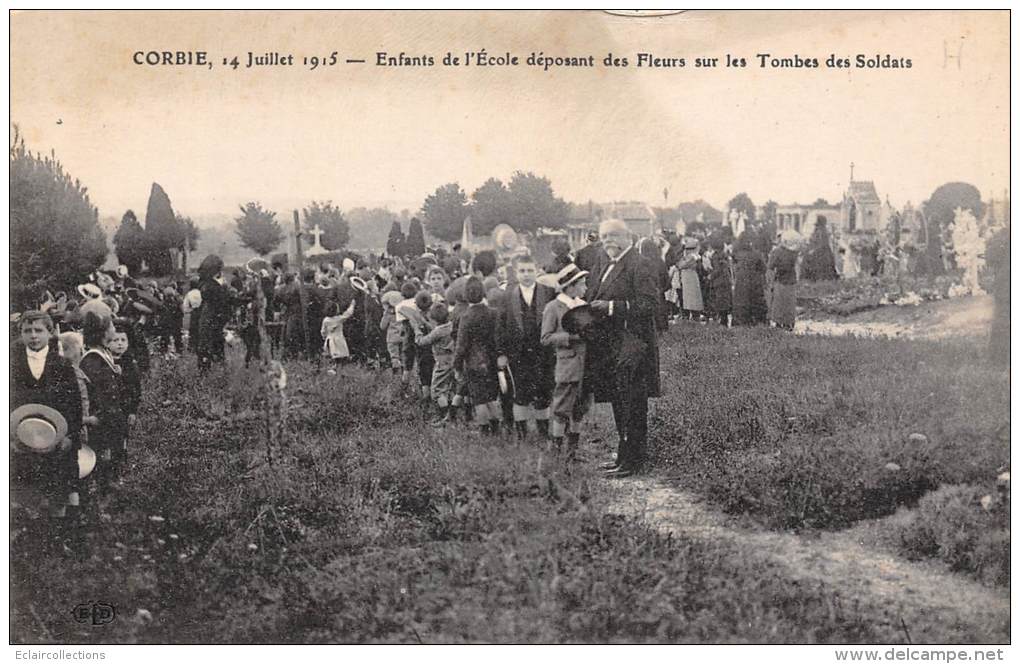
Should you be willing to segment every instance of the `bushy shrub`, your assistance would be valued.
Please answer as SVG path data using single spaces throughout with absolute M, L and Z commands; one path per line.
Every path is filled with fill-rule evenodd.
M 916 509 L 909 512 L 898 533 L 900 549 L 910 558 L 936 557 L 947 563 L 953 570 L 967 572 L 990 584 L 1008 586 L 1010 579 L 1010 506 L 1008 494 L 1000 495 L 992 488 L 969 485 L 950 485 L 941 487 L 921 499 Z
M 891 276 L 862 276 L 846 279 L 819 281 L 800 281 L 797 286 L 798 306 L 808 314 L 845 316 L 864 311 L 875 309 L 885 304 L 895 302 L 906 293 L 915 293 L 921 302 L 948 299 L 954 287 L 962 283 L 961 273 L 956 271 L 946 275 L 905 275 L 898 278 Z

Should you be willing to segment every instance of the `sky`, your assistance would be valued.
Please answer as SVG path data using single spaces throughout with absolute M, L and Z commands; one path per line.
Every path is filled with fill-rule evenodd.
M 657 18 L 620 17 L 603 12 L 195 12 L 35 12 L 15 12 L 11 19 L 11 115 L 32 150 L 55 152 L 67 171 L 85 183 L 102 216 L 119 216 L 129 207 L 143 215 L 152 182 L 158 182 L 184 214 L 236 213 L 238 204 L 254 199 L 282 213 L 314 200 L 332 200 L 343 207 L 379 206 L 416 211 L 428 194 L 447 182 L 458 182 L 469 194 L 491 176 L 508 181 L 517 169 L 548 176 L 557 195 L 574 202 L 632 200 L 663 204 L 701 198 L 719 207 L 743 190 L 756 202 L 809 203 L 820 197 L 838 201 L 849 180 L 852 161 L 856 180 L 873 180 L 880 195 L 896 205 L 921 202 L 944 181 L 965 181 L 999 196 L 1009 183 L 1009 17 L 1007 11 L 989 12 L 689 12 Z M 207 51 L 215 67 L 136 66 L 132 54 L 152 50 Z M 491 55 L 511 53 L 521 58 L 521 66 L 442 67 L 442 56 L 484 49 Z M 829 55 L 853 58 L 858 54 L 911 59 L 910 69 L 826 68 Z M 594 56 L 597 67 L 540 69 L 524 64 L 531 52 L 562 56 Z M 377 52 L 435 57 L 433 67 L 376 67 Z M 819 59 L 819 68 L 760 68 L 758 54 Z M 295 65 L 245 68 L 248 52 L 292 54 Z M 687 60 L 684 68 L 636 68 L 637 53 Z M 300 59 L 335 52 L 339 64 L 308 71 Z M 630 60 L 628 68 L 601 66 L 609 53 Z M 747 59 L 746 68 L 724 67 L 726 54 Z M 720 58 L 717 68 L 695 68 L 697 57 Z M 242 65 L 235 70 L 220 63 L 236 55 Z

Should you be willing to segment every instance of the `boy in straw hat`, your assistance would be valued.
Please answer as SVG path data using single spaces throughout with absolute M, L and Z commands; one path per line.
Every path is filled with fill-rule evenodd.
M 583 394 L 582 383 L 586 353 L 586 344 L 580 336 L 567 332 L 563 326 L 563 317 L 568 311 L 585 303 L 581 296 L 586 292 L 588 272 L 582 270 L 572 263 L 560 269 L 555 278 L 556 298 L 547 303 L 543 311 L 541 331 L 541 344 L 555 349 L 556 362 L 554 373 L 555 384 L 552 397 L 551 408 L 553 419 L 551 423 L 552 449 L 559 452 L 565 435 L 568 442 L 567 461 L 573 461 L 579 443 L 581 422 L 588 409 L 588 401 Z

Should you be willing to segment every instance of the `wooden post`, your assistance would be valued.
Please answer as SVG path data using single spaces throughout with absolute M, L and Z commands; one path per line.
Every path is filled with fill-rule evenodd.
M 302 234 L 300 227 L 299 212 L 296 210 L 293 211 L 294 220 L 295 238 L 295 253 L 298 273 L 297 277 L 299 297 L 301 312 L 301 326 L 304 344 L 304 350 L 306 357 L 310 355 L 313 349 L 309 348 L 310 342 L 310 332 L 308 328 L 308 309 L 307 294 L 303 282 L 303 249 L 301 244 Z
M 301 242 L 302 235 L 299 218 L 299 212 L 295 210 L 293 211 L 294 221 L 295 253 L 296 265 L 299 271 L 303 264 L 303 250 Z

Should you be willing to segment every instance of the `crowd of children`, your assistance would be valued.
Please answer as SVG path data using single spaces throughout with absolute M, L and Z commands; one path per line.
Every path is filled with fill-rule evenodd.
M 353 256 L 292 272 L 278 263 L 227 271 L 215 255 L 203 261 L 197 278 L 184 282 L 135 281 L 123 270 L 95 273 L 72 294 L 48 294 L 12 322 L 21 340 L 12 347 L 12 408 L 31 403 L 50 405 L 62 414 L 68 425 L 67 443 L 54 455 L 16 455 L 15 478 L 49 477 L 42 485 L 50 513 L 70 525 L 79 522 L 84 498 L 115 490 L 125 470 L 151 347 L 172 361 L 188 350 L 195 353 L 201 370 L 225 358 L 224 343 L 241 342 L 247 347 L 245 363 L 261 356 L 263 341 L 279 359 L 325 360 L 329 374 L 341 372 L 347 363 L 392 371 L 439 428 L 462 420 L 486 434 L 529 438 L 533 431 L 555 451 L 567 447 L 567 458 L 573 458 L 591 396 L 585 388 L 585 341 L 562 325 L 566 312 L 583 305 L 588 273 L 604 258 L 596 238 L 575 256 L 561 250 L 541 270 L 530 256 L 519 254 L 500 263 L 492 250 L 469 254 L 432 252 L 410 259 Z M 636 249 L 658 272 L 659 330 L 666 328 L 670 318 L 713 319 L 724 325 L 766 323 L 766 270 L 776 271 L 781 298 L 792 301 L 796 254 L 770 256 L 770 265 L 746 237 L 731 246 L 719 239 L 671 238 L 638 242 Z M 87 480 L 78 477 L 79 456 L 85 449 L 95 453 L 96 465 Z
M 11 408 L 23 407 L 27 411 L 12 424 L 16 447 L 12 459 L 15 504 L 47 512 L 57 526 L 58 536 L 42 539 L 76 554 L 84 554 L 83 522 L 97 517 L 100 499 L 118 487 L 127 467 L 129 443 L 142 393 L 142 371 L 137 356 L 147 356 L 147 350 L 132 348 L 135 322 L 115 316 L 108 304 L 95 301 L 76 319 L 63 321 L 59 334 L 50 313 L 33 309 L 17 317 L 18 340 L 11 346 Z M 23 432 L 39 431 L 40 426 L 48 428 L 54 437 L 52 449 L 30 449 L 37 438 Z M 40 404 L 52 410 L 39 409 Z

